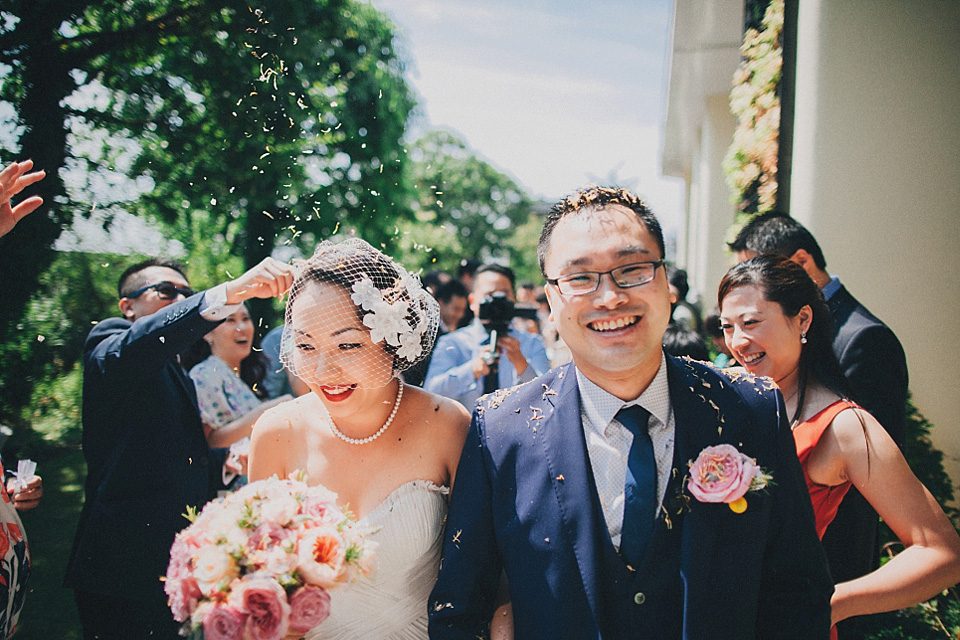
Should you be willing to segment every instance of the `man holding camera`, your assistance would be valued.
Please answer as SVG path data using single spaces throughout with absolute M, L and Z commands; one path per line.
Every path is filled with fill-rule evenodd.
M 514 292 L 515 280 L 513 271 L 507 267 L 489 263 L 476 271 L 469 300 L 475 318 L 471 324 L 441 337 L 435 346 L 424 384 L 425 389 L 456 400 L 469 409 L 473 407 L 479 397 L 499 388 L 506 388 L 534 379 L 549 369 L 549 363 L 541 336 L 509 329 L 512 319 L 525 311 L 514 306 L 515 296 Z

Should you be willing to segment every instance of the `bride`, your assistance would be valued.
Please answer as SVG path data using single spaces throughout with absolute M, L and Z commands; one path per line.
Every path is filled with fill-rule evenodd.
M 308 482 L 335 491 L 339 505 L 350 510 L 362 525 L 381 528 L 372 538 L 379 543 L 372 574 L 331 591 L 331 617 L 304 636 L 308 639 L 387 638 L 427 638 L 427 599 L 437 576 L 447 502 L 470 418 L 461 404 L 403 384 L 399 374 L 429 356 L 439 321 L 437 302 L 403 268 L 362 240 L 350 239 L 339 244 L 323 241 L 311 259 L 302 262 L 287 303 L 280 359 L 313 392 L 270 410 L 255 424 L 249 458 L 250 481 L 302 470 L 308 474 Z

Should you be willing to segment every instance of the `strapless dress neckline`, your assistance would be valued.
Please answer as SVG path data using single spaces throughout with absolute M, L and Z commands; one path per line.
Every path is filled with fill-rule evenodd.
M 427 480 L 413 480 L 399 486 L 358 522 L 364 526 L 380 528 L 370 537 L 379 544 L 371 574 L 330 591 L 331 601 L 331 615 L 326 621 L 305 635 L 306 640 L 354 640 L 375 638 L 386 640 L 425 640 L 427 636 L 427 601 L 438 574 L 444 520 L 446 516 L 448 488 Z

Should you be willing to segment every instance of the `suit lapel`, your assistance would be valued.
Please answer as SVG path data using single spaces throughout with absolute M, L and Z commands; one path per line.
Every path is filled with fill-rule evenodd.
M 835 328 L 843 324 L 849 317 L 856 305 L 856 301 L 842 284 L 840 287 L 827 302 L 827 304 L 833 320 Z
M 718 390 L 712 387 L 724 384 L 722 376 L 712 377 L 709 381 L 704 379 L 683 361 L 668 357 L 671 403 L 674 409 L 676 432 L 676 458 L 680 467 L 681 479 L 685 478 L 689 462 L 694 460 L 704 448 L 722 443 L 732 444 L 739 449 L 743 446 L 739 441 L 742 425 L 736 424 L 733 418 L 728 422 L 723 408 L 714 401 Z M 689 508 L 682 518 L 680 569 L 688 581 L 696 581 L 705 572 L 705 568 L 715 566 L 720 559 L 714 556 L 717 537 L 719 533 L 717 515 L 724 512 L 690 498 Z M 678 492 L 684 488 L 679 482 L 673 490 Z
M 599 616 L 599 580 L 603 572 L 602 555 L 603 545 L 611 545 L 609 537 L 605 536 L 606 526 L 599 506 L 581 421 L 579 391 L 573 366 L 569 365 L 562 368 L 543 397 L 542 440 L 554 490 L 560 507 L 561 526 L 577 560 L 585 592 L 594 615 Z M 666 361 L 675 429 L 674 469 L 676 474 L 671 480 L 664 498 L 664 505 L 674 505 L 680 498 L 688 463 L 707 446 L 730 441 L 736 434 L 724 432 L 724 419 L 721 410 L 712 399 L 715 395 L 711 385 L 723 384 L 717 380 L 705 381 L 682 361 L 668 356 Z M 679 516 L 671 513 L 671 527 L 681 527 L 683 542 L 681 552 L 681 571 L 687 574 L 686 567 L 710 566 L 711 558 L 701 556 L 697 549 L 712 549 L 715 532 L 709 521 L 698 523 L 698 514 L 689 513 Z M 662 512 L 658 515 L 655 533 L 641 572 L 657 561 L 655 549 L 669 530 Z M 694 521 L 686 522 L 691 515 Z
M 180 392 L 184 394 L 185 399 L 190 406 L 198 407 L 198 399 L 193 381 L 180 364 L 178 359 L 174 358 L 167 362 L 168 369 L 171 373 L 171 376 L 176 382 Z
M 561 368 L 552 385 L 544 391 L 542 438 L 552 485 L 560 507 L 561 526 L 576 558 L 587 598 L 595 619 L 599 616 L 597 580 L 601 573 L 601 540 L 597 539 L 597 519 L 603 516 L 597 512 L 593 476 L 584 438 L 580 412 L 580 399 L 575 370 L 571 363 Z
M 687 471 L 687 462 L 694 459 L 704 447 L 719 443 L 717 439 L 723 437 L 723 425 L 721 411 L 710 398 L 710 387 L 704 386 L 706 383 L 685 367 L 683 362 L 668 357 L 667 361 L 671 403 L 675 422 L 675 460 L 679 461 L 681 474 Z

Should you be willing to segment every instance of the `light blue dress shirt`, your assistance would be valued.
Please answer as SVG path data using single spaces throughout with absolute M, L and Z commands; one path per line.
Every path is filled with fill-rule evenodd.
M 456 400 L 472 412 L 478 398 L 483 394 L 483 378 L 474 378 L 472 361 L 482 345 L 488 344 L 488 334 L 481 323 L 476 320 L 470 325 L 441 337 L 435 346 L 423 387 L 434 393 Z M 519 376 L 509 359 L 501 354 L 498 371 L 500 388 L 507 388 L 533 379 L 550 369 L 549 362 L 544 345 L 539 335 L 509 329 L 509 335 L 519 340 L 522 355 L 527 359 L 527 368 Z

